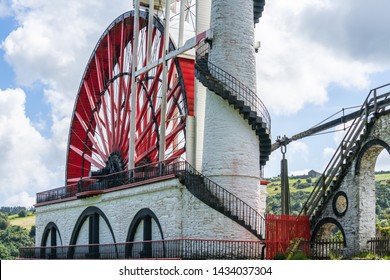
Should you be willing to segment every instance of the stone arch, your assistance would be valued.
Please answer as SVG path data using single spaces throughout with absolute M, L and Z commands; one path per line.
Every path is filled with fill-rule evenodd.
M 93 244 L 100 244 L 100 218 L 102 218 L 107 226 L 112 237 L 113 243 L 116 243 L 115 236 L 113 230 L 109 221 L 107 217 L 102 210 L 94 206 L 90 206 L 83 211 L 80 215 L 74 227 L 69 244 L 72 245 L 76 245 L 81 230 L 84 225 L 88 219 L 88 245 Z M 88 246 L 88 252 L 86 257 L 98 258 L 99 254 L 99 246 Z M 72 246 L 69 251 L 70 257 L 71 259 L 75 253 L 76 247 Z
M 332 230 L 331 227 L 332 225 L 337 227 L 341 232 L 343 239 L 344 247 L 346 247 L 346 235 L 344 229 L 340 223 L 335 219 L 331 217 L 326 217 L 319 221 L 315 226 L 312 232 L 311 239 L 312 242 L 315 241 L 317 236 L 320 232 L 322 228 L 323 227 L 328 224 L 329 224 L 328 228 L 325 229 L 328 231 Z
M 143 208 L 135 215 L 131 223 L 129 228 L 127 237 L 125 242 L 130 242 L 126 247 L 126 256 L 129 257 L 129 256 L 142 258 L 145 257 L 156 257 L 156 252 L 161 255 L 157 256 L 161 257 L 165 255 L 165 249 L 164 244 L 154 244 L 151 242 L 134 243 L 134 241 L 137 241 L 137 235 L 142 230 L 142 241 L 149 241 L 153 240 L 153 229 L 157 229 L 158 233 L 162 240 L 164 240 L 164 237 L 161 225 L 155 213 L 148 208 Z M 142 226 L 142 229 L 139 228 Z
M 374 139 L 369 141 L 361 148 L 356 161 L 355 170 L 355 175 L 359 175 L 361 169 L 362 161 L 364 161 L 364 156 L 368 153 L 366 152 L 370 151 L 370 157 L 372 157 L 376 159 L 380 153 L 385 148 L 390 155 L 390 147 L 387 143 L 382 140 L 378 139 Z M 374 169 L 375 167 L 375 160 L 372 164 Z
M 357 208 L 359 212 L 357 217 L 358 231 L 357 246 L 360 251 L 367 250 L 367 241 L 371 238 L 375 237 L 376 232 L 375 219 L 372 218 L 375 217 L 376 199 L 375 168 L 378 157 L 384 149 L 390 154 L 390 146 L 383 140 L 376 138 L 364 144 L 360 151 L 356 160 L 355 171 L 355 176 L 354 183 L 357 187 L 356 193 L 357 195 Z
M 61 234 L 57 226 L 54 222 L 49 222 L 44 229 L 41 241 L 41 245 L 40 246 L 44 247 L 48 245 L 47 242 L 50 235 L 50 246 L 62 246 L 62 239 Z M 58 242 L 57 235 L 59 238 L 59 244 L 58 244 L 57 240 Z
M 49 222 L 46 226 L 43 232 L 41 243 L 40 257 L 44 259 L 45 258 L 53 259 L 57 258 L 59 252 L 58 251 L 58 246 L 62 246 L 62 238 L 59 230 L 57 226 L 54 222 Z M 50 244 L 47 244 L 49 238 L 50 236 Z M 57 236 L 59 239 L 59 243 L 58 245 L 58 241 Z M 60 248 L 60 252 L 62 251 Z

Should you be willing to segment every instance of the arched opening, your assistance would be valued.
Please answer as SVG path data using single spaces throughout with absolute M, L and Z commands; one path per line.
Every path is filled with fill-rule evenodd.
M 159 221 L 156 215 L 149 208 L 144 208 L 139 211 L 135 216 L 129 228 L 128 235 L 126 241 L 130 242 L 126 248 L 126 256 L 133 258 L 150 258 L 165 257 L 164 246 L 163 242 L 151 242 L 154 240 L 164 240 L 162 229 Z
M 376 221 L 376 237 L 390 237 L 390 156 L 389 152 L 385 149 L 379 154 L 376 162 L 375 169 L 375 187 L 376 203 L 375 207 Z
M 379 139 L 375 139 L 366 143 L 360 151 L 356 165 L 355 171 L 358 176 L 360 204 L 359 222 L 360 226 L 361 246 L 371 238 L 376 237 L 380 237 L 386 234 L 390 228 L 390 174 L 390 146 L 385 142 Z
M 56 224 L 52 222 L 51 222 L 46 225 L 46 226 L 43 232 L 42 238 L 41 241 L 41 246 L 42 248 L 40 254 L 41 254 L 41 258 L 47 258 L 51 259 L 56 258 L 59 256 L 57 255 L 62 253 L 62 248 L 61 248 L 57 246 L 62 246 L 62 240 L 60 232 Z
M 311 256 L 320 259 L 338 258 L 343 256 L 343 250 L 346 246 L 346 238 L 344 230 L 340 223 L 336 219 L 327 217 L 323 219 L 318 223 L 316 225 L 312 233 L 311 242 Z
M 116 243 L 114 233 L 107 217 L 99 208 L 92 206 L 84 210 L 77 221 L 72 233 L 70 245 L 77 245 L 69 249 L 70 258 L 75 258 L 79 259 L 86 258 L 99 258 L 101 249 L 99 244 L 105 244 Z

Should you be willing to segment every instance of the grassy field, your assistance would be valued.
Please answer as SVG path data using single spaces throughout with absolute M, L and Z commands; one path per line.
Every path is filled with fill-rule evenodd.
M 383 174 L 376 174 L 375 176 L 375 180 L 378 181 L 385 181 L 389 180 L 390 182 L 390 173 L 385 173 Z
M 35 214 L 30 214 L 26 217 L 18 217 L 18 215 L 13 215 L 9 217 L 10 224 L 19 226 L 28 230 L 30 230 L 33 225 L 35 225 Z

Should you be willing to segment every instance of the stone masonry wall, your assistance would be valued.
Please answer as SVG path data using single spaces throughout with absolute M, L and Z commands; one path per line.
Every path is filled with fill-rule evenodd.
M 227 240 L 225 239 L 242 240 L 258 240 L 245 229 L 222 214 L 212 209 L 196 198 L 176 179 L 141 186 L 113 192 L 89 198 L 37 207 L 37 213 L 36 224 L 37 228 L 36 237 L 36 245 L 40 246 L 43 230 L 50 221 L 56 224 L 63 243 L 57 245 L 68 245 L 77 220 L 82 212 L 90 206 L 94 206 L 100 209 L 106 216 L 112 228 L 116 242 L 125 242 L 127 237 L 130 225 L 138 211 L 144 208 L 149 208 L 157 217 L 161 225 L 164 239 L 193 238 Z M 107 224 L 100 217 L 100 244 L 114 242 Z M 88 223 L 83 224 L 76 244 L 88 244 Z M 157 226 L 154 222 L 153 227 L 154 238 L 158 238 L 160 234 L 154 235 L 157 231 Z
M 317 219 L 317 224 L 326 219 L 332 219 L 338 222 L 344 231 L 346 236 L 346 248 L 345 250 L 346 256 L 350 257 L 362 251 L 367 251 L 369 244 L 366 242 L 371 238 L 375 237 L 375 208 L 376 204 L 375 183 L 375 167 L 377 159 L 384 147 L 378 144 L 374 144 L 364 151 L 360 150 L 361 156 L 355 158 L 347 174 L 344 178 L 338 190 L 334 193 L 319 219 Z M 390 126 L 390 115 L 385 115 L 376 120 L 368 137 L 363 144 L 362 148 L 368 143 L 379 140 L 384 142 L 390 145 L 390 134 L 388 129 Z M 333 209 L 333 198 L 340 192 L 344 192 L 347 196 L 348 202 L 348 206 L 347 210 L 343 216 L 337 216 Z M 360 157 L 360 167 L 357 171 L 357 162 Z

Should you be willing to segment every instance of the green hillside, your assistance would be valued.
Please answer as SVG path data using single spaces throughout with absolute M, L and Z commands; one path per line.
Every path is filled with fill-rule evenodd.
M 31 213 L 30 213 L 25 217 L 20 217 L 17 215 L 15 215 L 9 216 L 9 221 L 11 225 L 18 226 L 29 231 L 31 230 L 31 229 L 35 224 L 35 214 Z
M 375 175 L 376 183 L 376 201 L 377 199 L 376 208 L 377 222 L 383 226 L 387 226 L 390 214 L 390 172 L 380 172 Z M 298 178 L 297 177 L 289 179 L 291 210 L 292 214 L 298 214 L 318 179 L 319 178 Z M 267 206 L 266 211 L 267 213 L 280 214 L 280 204 L 281 196 L 280 177 L 268 179 L 270 182 L 267 186 Z
M 18 257 L 20 247 L 29 246 L 33 246 L 35 237 L 35 215 L 25 210 L 19 215 L 9 215 L 9 213 L 3 212 L 0 211 L 0 260 L 10 259 L 14 259 Z

